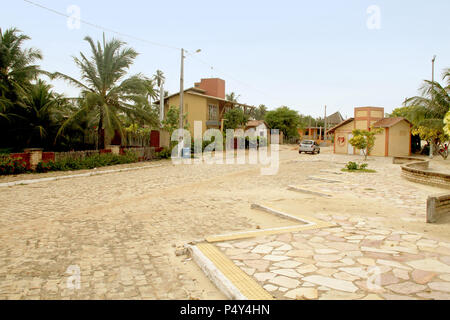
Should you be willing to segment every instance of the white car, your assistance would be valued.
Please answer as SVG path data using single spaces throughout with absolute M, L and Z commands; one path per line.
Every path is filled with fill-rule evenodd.
M 315 141 L 311 140 L 305 140 L 300 143 L 300 147 L 299 152 L 300 154 L 304 152 L 304 153 L 319 154 L 321 150 L 320 147 Z

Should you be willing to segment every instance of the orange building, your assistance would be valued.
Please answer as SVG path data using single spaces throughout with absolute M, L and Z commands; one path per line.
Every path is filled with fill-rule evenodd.
M 312 126 L 304 129 L 298 129 L 299 137 L 300 135 L 300 140 L 313 140 L 320 144 L 331 141 L 331 137 L 328 135 L 326 135 L 326 128 L 318 126 Z M 331 128 L 341 123 L 344 119 L 339 111 L 327 117 L 325 121 L 327 128 Z
M 353 130 L 357 129 L 364 130 L 371 130 L 371 128 L 380 128 L 381 132 L 376 137 L 375 145 L 370 155 L 375 156 L 407 156 L 411 155 L 411 130 L 412 126 L 410 122 L 403 118 L 384 118 L 384 108 L 376 107 L 361 107 L 355 109 L 355 116 L 339 124 L 328 131 L 329 134 L 334 134 L 334 152 L 337 154 L 348 154 L 353 155 L 360 154 L 361 150 L 355 149 L 349 142 L 353 137 Z

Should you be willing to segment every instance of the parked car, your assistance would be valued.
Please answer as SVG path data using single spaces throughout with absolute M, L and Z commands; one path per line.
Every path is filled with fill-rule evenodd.
M 310 140 L 305 140 L 300 143 L 300 147 L 299 152 L 300 154 L 304 152 L 304 153 L 319 154 L 321 150 L 319 145 L 314 141 Z

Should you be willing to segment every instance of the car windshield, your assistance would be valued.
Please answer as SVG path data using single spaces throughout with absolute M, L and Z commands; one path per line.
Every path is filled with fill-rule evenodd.
M 303 141 L 302 144 L 305 145 L 312 145 L 315 143 L 312 141 Z

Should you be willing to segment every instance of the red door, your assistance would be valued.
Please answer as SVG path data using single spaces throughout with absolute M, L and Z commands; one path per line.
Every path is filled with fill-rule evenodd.
M 160 132 L 158 131 L 153 131 L 151 132 L 150 143 L 150 147 L 159 148 L 160 146 Z

